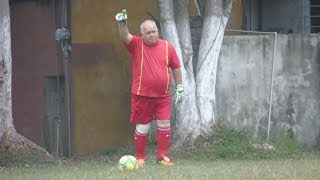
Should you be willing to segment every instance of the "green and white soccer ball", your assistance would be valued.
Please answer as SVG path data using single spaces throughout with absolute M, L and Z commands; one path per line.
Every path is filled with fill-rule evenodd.
M 118 167 L 120 171 L 134 171 L 138 169 L 138 165 L 137 161 L 135 157 L 131 155 L 125 155 L 121 157 L 118 163 Z

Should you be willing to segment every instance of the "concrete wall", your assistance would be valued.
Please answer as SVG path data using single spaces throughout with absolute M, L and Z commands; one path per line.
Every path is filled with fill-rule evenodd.
M 265 139 L 267 134 L 272 67 L 273 43 L 273 36 L 229 36 L 224 39 L 219 61 L 216 92 L 218 117 L 222 117 L 235 126 L 241 128 L 248 128 L 258 137 Z M 302 144 L 308 147 L 320 145 L 320 113 L 319 104 L 320 100 L 319 55 L 319 42 L 320 36 L 315 34 L 305 36 L 295 35 L 278 35 L 276 52 L 274 62 L 274 81 L 271 120 L 271 135 L 291 129 L 299 135 Z
M 42 125 L 44 110 L 44 76 L 57 76 L 57 63 L 56 44 L 53 33 L 55 29 L 54 13 L 52 7 L 46 6 L 40 6 L 33 2 L 15 3 L 10 9 L 11 17 L 12 59 L 12 69 L 13 73 L 12 78 L 13 114 L 14 124 L 17 131 L 42 147 L 44 144 Z

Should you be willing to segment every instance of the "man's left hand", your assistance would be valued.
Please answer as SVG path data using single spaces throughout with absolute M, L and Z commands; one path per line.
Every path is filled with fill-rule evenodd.
M 183 97 L 183 93 L 184 89 L 182 85 L 183 84 L 179 84 L 179 86 L 178 84 L 175 90 L 176 97 L 175 104 L 180 103 L 182 101 Z

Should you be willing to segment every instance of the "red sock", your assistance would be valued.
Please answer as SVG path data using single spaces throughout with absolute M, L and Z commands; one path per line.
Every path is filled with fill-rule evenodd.
M 136 131 L 135 130 L 134 136 L 134 140 L 136 152 L 136 159 L 145 159 L 145 147 L 147 140 L 147 134 L 141 134 Z
M 160 159 L 165 156 L 167 156 L 167 154 L 170 142 L 170 133 L 171 135 L 170 129 L 168 130 L 162 130 L 158 129 L 157 131 L 157 135 L 158 151 L 158 159 Z

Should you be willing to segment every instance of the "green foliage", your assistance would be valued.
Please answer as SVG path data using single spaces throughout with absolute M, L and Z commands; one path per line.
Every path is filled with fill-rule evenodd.
M 255 160 L 268 159 L 283 158 L 287 157 L 292 158 L 297 158 L 302 156 L 304 150 L 299 143 L 298 138 L 295 134 L 287 132 L 271 138 L 269 144 L 276 148 L 273 150 L 269 150 L 255 149 L 252 144 L 262 144 L 262 142 L 252 136 L 248 130 L 244 129 L 239 129 L 226 125 L 220 120 L 214 127 L 214 132 L 213 136 L 206 139 L 199 140 L 196 146 L 190 148 L 184 149 L 184 151 L 177 153 L 177 156 L 188 157 L 195 159 L 201 160 L 208 159 L 206 160 L 219 159 L 236 159 Z
M 255 141 L 247 130 L 243 129 L 238 129 L 226 126 L 221 120 L 214 126 L 214 133 L 212 137 L 198 141 L 199 143 L 194 147 L 187 150 L 187 154 L 183 154 L 189 156 L 197 156 L 192 158 L 200 159 L 204 158 L 209 159 L 241 159 L 245 158 L 245 159 L 249 158 L 248 155 L 252 155 L 253 150 L 252 145 Z
M 278 156 L 300 156 L 302 155 L 304 150 L 300 143 L 299 144 L 298 136 L 291 131 L 289 130 L 286 132 L 284 132 L 276 136 L 270 138 L 270 143 L 276 147 L 275 152 Z
M 252 145 L 254 141 L 247 130 L 243 129 L 230 128 L 230 127 L 225 126 L 222 122 L 218 122 L 216 126 L 215 127 L 215 131 L 214 135 L 211 139 L 211 142 L 213 142 L 213 148 L 217 157 L 222 158 L 240 158 L 246 156 L 247 153 L 251 153 L 252 149 Z

